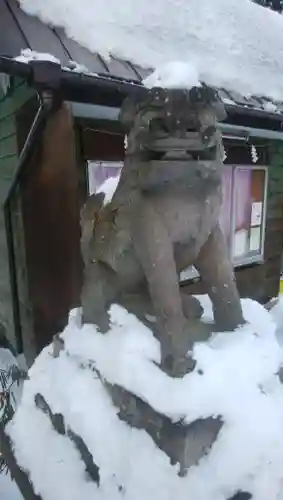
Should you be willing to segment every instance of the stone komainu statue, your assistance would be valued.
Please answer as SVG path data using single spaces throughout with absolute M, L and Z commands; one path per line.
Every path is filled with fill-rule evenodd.
M 108 325 L 107 311 L 111 303 L 116 302 L 126 306 L 130 311 L 148 313 L 153 311 L 156 318 L 156 333 L 160 338 L 163 367 L 174 376 L 180 375 L 179 362 L 192 346 L 200 321 L 195 321 L 198 309 L 195 298 L 181 294 L 179 283 L 179 272 L 193 264 L 198 271 L 213 304 L 216 329 L 231 330 L 243 322 L 241 306 L 225 241 L 218 222 L 222 199 L 221 177 L 223 150 L 221 135 L 217 127 L 217 121 L 225 118 L 225 108 L 213 89 L 203 85 L 189 90 L 155 88 L 146 92 L 143 98 L 126 98 L 121 110 L 120 120 L 128 136 L 128 144 L 123 167 L 117 189 L 110 203 L 103 207 L 103 193 L 89 197 L 81 213 L 82 233 L 81 247 L 85 262 L 84 282 L 82 294 L 83 321 L 97 324 L 102 330 L 106 330 Z

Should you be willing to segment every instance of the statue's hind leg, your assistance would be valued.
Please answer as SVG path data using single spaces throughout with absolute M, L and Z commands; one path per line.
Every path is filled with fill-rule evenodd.
M 198 270 L 200 274 L 206 290 L 210 297 L 213 305 L 216 327 L 220 330 L 224 330 L 231 331 L 244 322 L 240 300 L 234 277 L 234 273 L 232 264 L 228 255 L 227 246 L 222 232 L 218 224 L 202 248 L 196 261 L 195 266 Z

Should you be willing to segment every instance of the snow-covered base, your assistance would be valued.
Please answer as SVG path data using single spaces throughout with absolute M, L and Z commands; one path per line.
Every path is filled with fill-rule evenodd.
M 5 475 L 4 473 L 0 475 L 0 496 L 1 500 L 23 500 L 23 498 L 15 483 L 11 479 L 10 475 L 9 474 Z
M 159 345 L 150 331 L 124 310 L 114 304 L 111 309 L 112 326 L 106 335 L 100 334 L 95 327 L 80 325 L 79 311 L 72 311 L 68 325 L 63 333 L 65 348 L 58 358 L 52 358 L 50 345 L 42 352 L 30 370 L 30 380 L 25 382 L 22 401 L 9 428 L 18 462 L 29 472 L 36 491 L 45 500 L 112 500 L 123 498 L 130 500 L 226 500 L 238 490 L 250 492 L 255 500 L 267 500 L 283 499 L 283 388 L 277 374 L 283 359 L 283 353 L 277 338 L 280 333 L 276 324 L 282 317 L 282 300 L 270 313 L 254 301 L 245 298 L 242 302 L 248 324 L 233 333 L 217 334 L 208 343 L 195 345 L 194 356 L 197 361 L 196 370 L 182 379 L 171 379 L 152 362 L 160 360 Z M 117 412 L 100 378 L 124 387 L 146 401 L 156 410 L 176 421 L 182 418 L 187 424 L 198 418 L 221 415 L 224 421 L 224 425 L 209 454 L 201 459 L 198 465 L 190 468 L 186 478 L 177 477 L 178 467 L 170 465 L 168 456 L 158 449 L 145 431 L 132 429 L 118 419 Z M 85 467 L 69 437 L 60 436 L 53 430 L 49 418 L 34 405 L 34 397 L 38 392 L 42 394 L 54 413 L 62 413 L 68 426 L 82 437 L 100 470 L 100 486 L 86 478 Z M 204 311 L 204 320 L 212 321 L 212 310 L 208 297 L 200 296 Z

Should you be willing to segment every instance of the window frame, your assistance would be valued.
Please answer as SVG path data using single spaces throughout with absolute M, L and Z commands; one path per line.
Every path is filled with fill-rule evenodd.
M 229 238 L 230 238 L 230 256 L 234 266 L 236 268 L 258 263 L 264 263 L 264 255 L 265 237 L 266 229 L 267 207 L 268 181 L 268 167 L 264 165 L 243 165 L 231 164 L 226 166 L 232 166 L 232 188 L 231 211 L 231 218 L 232 222 L 231 227 Z M 236 206 L 234 186 L 235 172 L 238 170 L 244 170 L 242 169 L 255 170 L 260 170 L 265 172 L 265 180 L 263 200 L 263 205 L 262 222 L 260 226 L 261 230 L 260 251 L 256 253 L 250 255 L 246 254 L 240 257 L 234 257 L 233 253 L 234 247 L 235 230 L 236 222 Z
M 267 201 L 269 176 L 268 167 L 269 166 L 253 164 L 255 165 L 245 164 L 241 165 L 237 164 L 224 164 L 223 168 L 232 168 L 232 179 L 231 202 L 230 206 L 231 220 L 231 225 L 228 238 L 229 244 L 228 250 L 234 269 L 240 268 L 254 264 L 264 264 L 264 255 L 265 239 L 267 215 Z M 235 226 L 236 226 L 235 222 L 236 206 L 234 185 L 235 173 L 238 169 L 259 170 L 263 170 L 265 173 L 265 180 L 263 202 L 263 209 L 261 231 L 260 252 L 252 255 L 246 255 L 239 257 L 234 257 L 233 254 L 234 248 Z M 180 282 L 183 283 L 199 279 L 199 274 L 193 265 L 191 266 L 180 273 Z
M 266 230 L 267 208 L 268 180 L 268 166 L 264 165 L 255 165 L 245 164 L 241 165 L 237 164 L 225 164 L 222 168 L 232 168 L 232 184 L 230 205 L 231 223 L 228 237 L 229 245 L 229 255 L 235 269 L 254 264 L 260 264 L 264 262 L 264 256 L 265 236 Z M 235 189 L 234 189 L 237 170 L 246 170 L 261 170 L 265 172 L 265 179 L 263 199 L 263 206 L 261 230 L 260 250 L 259 252 L 255 252 L 238 257 L 234 257 L 234 245 L 236 221 L 236 204 Z M 109 167 L 117 168 L 123 165 L 123 161 L 103 160 L 87 160 L 87 183 L 88 195 L 90 192 L 90 188 L 89 184 L 90 178 L 89 168 L 91 164 L 103 165 Z M 199 278 L 199 274 L 195 268 L 192 266 L 184 270 L 180 275 L 180 280 L 182 283 L 189 280 L 194 280 Z

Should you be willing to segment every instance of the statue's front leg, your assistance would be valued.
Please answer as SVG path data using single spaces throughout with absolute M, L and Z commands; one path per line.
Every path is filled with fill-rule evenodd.
M 195 266 L 199 271 L 201 278 L 210 297 L 213 305 L 215 322 L 218 329 L 225 331 L 232 331 L 238 326 L 244 323 L 243 315 L 239 296 L 234 276 L 233 266 L 228 255 L 227 246 L 222 232 L 218 224 L 202 248 L 196 261 Z
M 163 366 L 173 374 L 174 370 L 173 366 L 176 359 L 186 353 L 180 351 L 184 348 L 178 343 L 178 339 L 186 327 L 186 320 L 183 312 L 182 301 L 179 286 L 179 281 L 174 258 L 173 246 L 168 231 L 159 214 L 157 214 L 149 200 L 144 200 L 133 217 L 132 234 L 135 251 L 138 257 L 144 272 L 146 278 L 156 317 L 158 329 L 160 333 L 160 337 Z
M 83 318 L 83 323 L 88 323 L 95 324 L 99 327 L 101 331 L 106 332 L 109 327 L 109 322 L 108 309 L 113 301 L 115 300 L 118 294 L 118 280 L 113 271 L 102 263 L 98 262 L 93 262 L 86 265 L 84 272 L 84 281 L 81 296 L 81 302 Z

